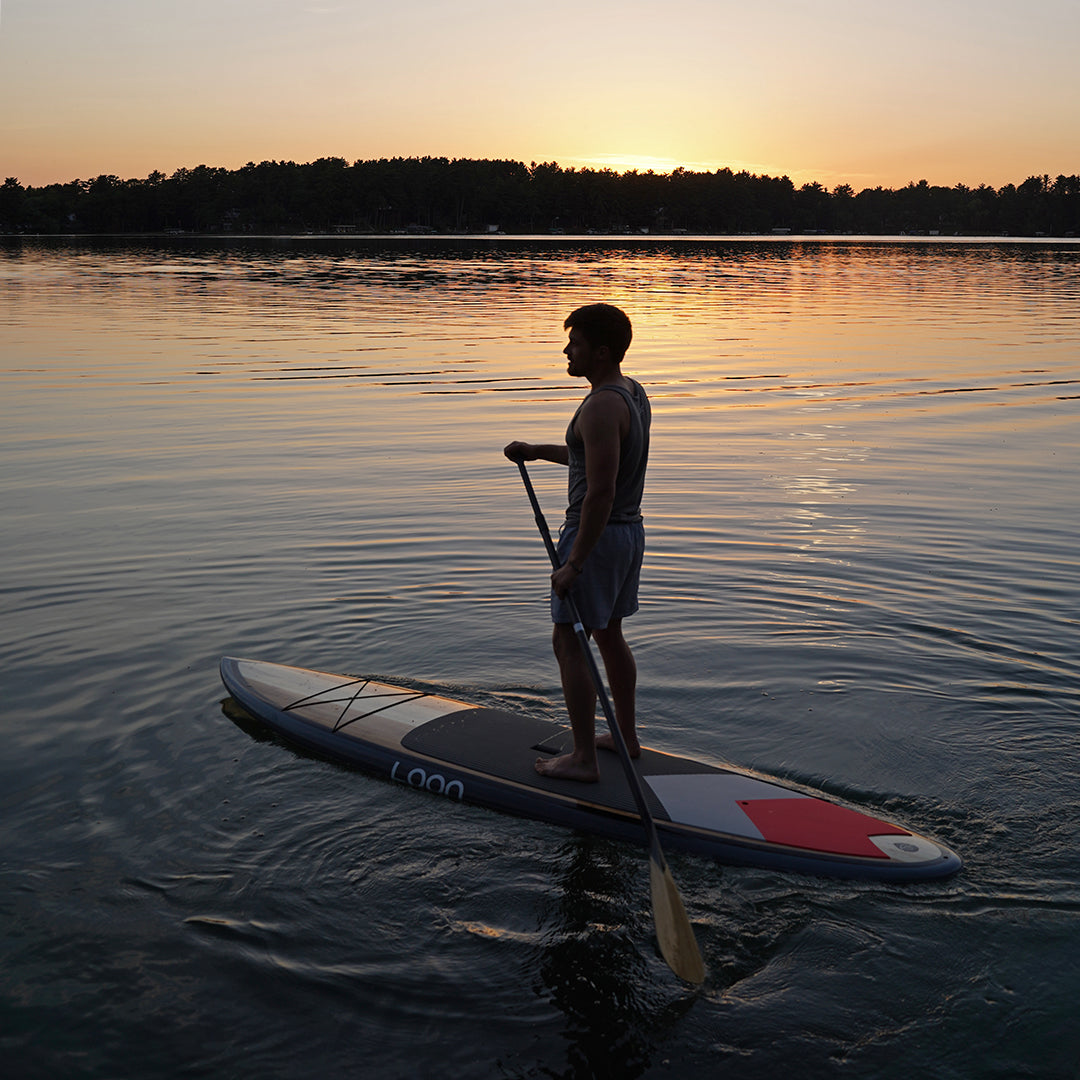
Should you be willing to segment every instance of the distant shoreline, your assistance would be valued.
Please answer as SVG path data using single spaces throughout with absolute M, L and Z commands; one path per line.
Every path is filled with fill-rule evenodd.
M 1080 235 L 1080 175 L 1041 175 L 996 189 L 987 185 L 943 187 L 918 181 L 899 189 L 834 187 L 724 169 L 701 173 L 677 170 L 669 174 L 564 169 L 554 163 L 429 158 L 387 159 L 354 162 L 331 158 L 306 163 L 266 161 L 234 170 L 204 166 L 129 180 L 110 175 L 34 189 L 9 176 L 0 187 L 0 232 L 9 234 L 355 236 L 645 236 L 684 237 L 854 236 L 1071 238 Z

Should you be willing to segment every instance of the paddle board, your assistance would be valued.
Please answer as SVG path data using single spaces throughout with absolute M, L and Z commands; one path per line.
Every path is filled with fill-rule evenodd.
M 221 677 L 230 695 L 245 711 L 288 740 L 322 756 L 357 765 L 398 783 L 453 800 L 467 802 L 639 844 L 644 832 L 623 770 L 615 754 L 602 753 L 600 783 L 586 784 L 543 777 L 534 771 L 535 759 L 567 752 L 572 746 L 571 730 L 559 723 L 370 680 L 259 661 L 226 657 L 220 662 Z M 948 848 L 909 829 L 734 766 L 709 764 L 647 748 L 634 763 L 644 783 L 649 806 L 665 850 L 680 849 L 709 856 L 725 863 L 812 874 L 904 882 L 946 877 L 961 869 L 961 859 Z

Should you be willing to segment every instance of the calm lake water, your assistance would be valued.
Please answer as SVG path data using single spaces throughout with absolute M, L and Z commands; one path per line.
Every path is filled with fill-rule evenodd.
M 783 240 L 177 240 L 171 241 L 4 241 L 0 249 L 3 674 L 0 1039 L 6 1077 L 774 1077 L 796 1066 L 806 1077 L 1080 1077 L 1080 922 L 1078 472 L 1080 457 L 1080 246 L 1067 243 Z M 562 319 L 574 306 L 600 298 L 624 304 L 636 328 L 626 367 L 653 396 L 655 441 L 645 507 L 648 545 L 641 612 L 626 626 L 639 660 L 643 737 L 656 747 L 778 774 L 939 838 L 966 859 L 962 874 L 946 882 L 901 887 L 768 873 L 675 854 L 671 861 L 711 973 L 696 993 L 670 975 L 654 947 L 644 851 L 439 799 L 296 753 L 225 716 L 216 664 L 223 653 L 358 673 L 556 718 L 562 716 L 546 606 L 547 559 L 505 442 L 557 440 L 583 388 L 564 374 Z M 565 472 L 538 463 L 531 472 L 552 523 L 564 505 Z

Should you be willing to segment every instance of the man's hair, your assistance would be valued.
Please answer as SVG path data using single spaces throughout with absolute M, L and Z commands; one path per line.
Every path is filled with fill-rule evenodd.
M 604 303 L 596 303 L 580 307 L 571 313 L 564 322 L 564 329 L 577 329 L 593 349 L 607 345 L 613 358 L 617 363 L 621 362 L 632 340 L 632 328 L 630 320 L 622 310 L 612 305 Z

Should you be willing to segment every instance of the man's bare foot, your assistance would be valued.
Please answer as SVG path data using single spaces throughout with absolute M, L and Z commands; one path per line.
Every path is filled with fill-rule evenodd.
M 595 740 L 595 744 L 598 749 L 602 749 L 617 752 L 612 734 L 609 732 L 605 732 L 598 735 Z M 636 737 L 627 740 L 624 736 L 631 759 L 636 759 L 640 757 L 641 749 L 640 744 Z
M 552 758 L 538 758 L 535 763 L 536 770 L 540 775 L 552 778 L 571 780 L 590 783 L 595 783 L 599 781 L 599 770 L 595 763 L 590 764 L 579 759 L 574 753 Z

